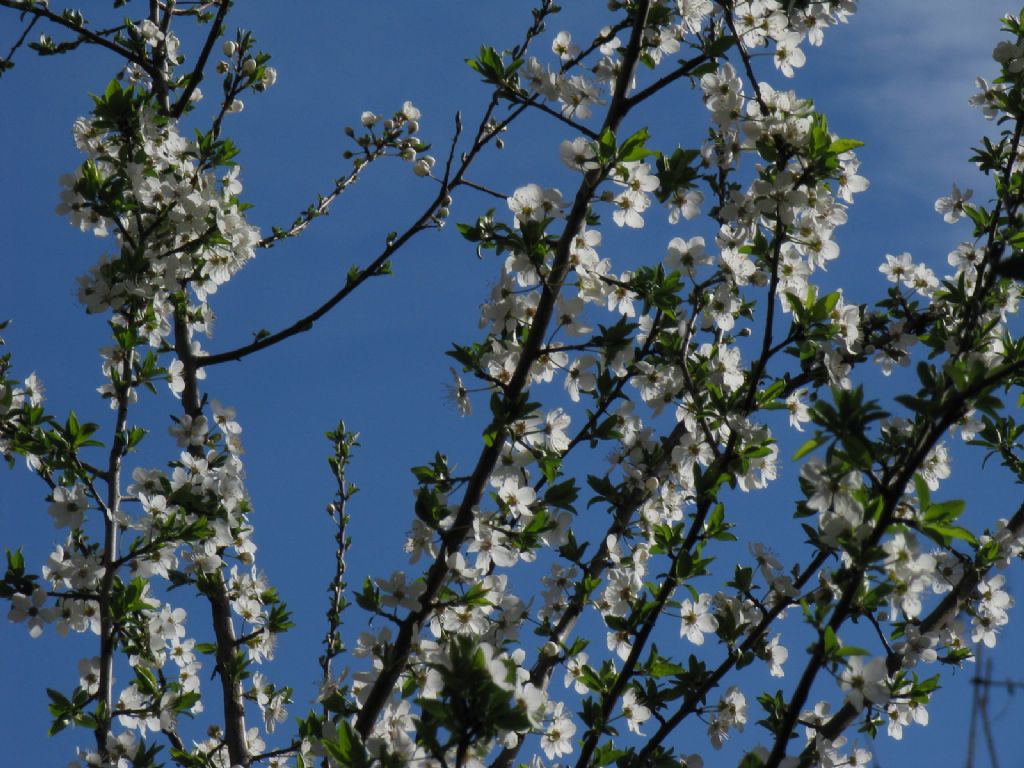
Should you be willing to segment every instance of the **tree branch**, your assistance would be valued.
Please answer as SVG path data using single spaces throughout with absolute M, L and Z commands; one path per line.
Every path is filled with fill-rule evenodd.
M 216 640 L 217 673 L 220 678 L 225 730 L 224 738 L 231 764 L 249 768 L 250 757 L 246 741 L 246 730 L 242 683 L 233 673 L 237 648 L 237 641 L 228 592 L 221 571 L 201 578 L 201 590 L 210 603 L 213 627 Z M 192 351 L 186 320 L 175 312 L 174 325 L 174 352 L 184 365 L 183 377 L 182 406 L 186 414 L 194 420 L 202 415 L 202 400 L 199 393 L 197 377 L 198 363 Z M 189 452 L 198 458 L 203 458 L 203 446 L 191 446 Z
M 414 638 L 431 609 L 431 604 L 448 575 L 448 556 L 459 548 L 472 528 L 475 507 L 497 462 L 507 431 L 506 427 L 479 456 L 453 523 L 445 534 L 437 556 L 427 573 L 419 610 L 411 611 L 399 626 L 399 633 L 384 666 L 370 690 L 356 720 L 356 730 L 365 739 L 408 661 Z M 518 363 L 504 394 L 504 402 L 515 402 L 526 389 L 530 369 L 541 347 L 559 292 L 569 268 L 572 243 L 585 219 L 590 202 L 597 187 L 606 178 L 609 168 L 587 172 L 579 188 L 558 244 L 549 279 L 543 286 L 540 300 Z M 626 50 L 603 127 L 614 132 L 624 116 L 625 96 L 632 79 L 639 56 L 650 0 L 639 0 L 635 13 L 631 38 Z

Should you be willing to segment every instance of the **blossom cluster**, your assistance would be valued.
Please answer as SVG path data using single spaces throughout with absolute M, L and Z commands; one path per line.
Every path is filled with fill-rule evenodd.
M 242 190 L 237 164 L 221 175 L 204 165 L 210 160 L 195 142 L 183 138 L 174 123 L 160 117 L 153 107 L 141 103 L 129 118 L 135 123 L 130 131 L 113 131 L 103 118 L 81 118 L 75 125 L 75 143 L 88 158 L 79 170 L 62 178 L 64 189 L 57 213 L 66 214 L 76 227 L 102 237 L 112 234 L 117 243 L 114 251 L 80 279 L 79 298 L 89 312 L 117 311 L 138 301 L 153 312 L 146 325 L 150 345 L 159 346 L 172 330 L 173 297 L 185 284 L 191 287 L 200 303 L 191 308 L 202 330 L 212 327 L 213 315 L 205 300 L 251 259 L 260 236 L 257 229 L 247 223 L 237 200 Z

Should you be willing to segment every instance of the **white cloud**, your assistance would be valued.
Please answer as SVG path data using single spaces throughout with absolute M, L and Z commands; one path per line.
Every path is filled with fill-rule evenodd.
M 863 171 L 871 180 L 873 193 L 885 197 L 884 206 L 918 217 L 925 216 L 938 196 L 948 194 L 951 182 L 984 189 L 977 172 L 969 165 L 970 148 L 979 144 L 980 137 L 997 129 L 966 102 L 975 91 L 976 76 L 992 77 L 998 71 L 990 55 L 996 42 L 1004 36 L 999 19 L 1006 11 L 1005 0 L 933 0 L 889 0 L 885 3 L 863 2 L 848 25 L 828 30 L 821 54 L 811 49 L 813 60 L 807 68 L 808 81 L 797 83 L 800 95 L 813 95 L 819 108 L 828 115 L 834 132 L 867 142 L 859 154 L 864 162 Z

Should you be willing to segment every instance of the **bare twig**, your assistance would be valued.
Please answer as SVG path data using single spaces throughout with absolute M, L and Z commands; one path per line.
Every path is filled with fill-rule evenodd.
M 76 25 L 61 15 L 51 11 L 46 7 L 38 4 L 26 5 L 18 0 L 0 0 L 0 6 L 30 14 L 38 18 L 42 18 L 78 34 L 80 42 L 85 42 L 105 48 L 115 53 L 122 58 L 138 65 L 151 77 L 155 76 L 151 63 L 134 52 L 107 39 L 97 32 Z
M 40 16 L 35 16 L 29 22 L 21 34 L 8 53 L 6 57 L 0 59 L 0 75 L 6 67 L 13 66 L 13 57 L 17 50 L 21 47 L 35 25 L 39 20 Z
M 339 633 L 342 615 L 348 601 L 344 598 L 346 566 L 345 558 L 351 543 L 347 530 L 349 519 L 347 504 L 357 490 L 347 479 L 347 471 L 352 448 L 358 445 L 358 435 L 347 431 L 344 422 L 340 422 L 336 430 L 329 435 L 334 444 L 334 455 L 330 462 L 338 487 L 336 501 L 328 506 L 328 512 L 336 528 L 335 537 L 335 570 L 328 588 L 330 602 L 327 614 L 327 629 L 323 640 L 324 652 L 319 661 L 321 669 L 321 695 L 326 699 L 334 682 L 332 664 L 335 658 L 346 649 Z M 325 702 L 322 713 L 326 721 L 330 712 Z

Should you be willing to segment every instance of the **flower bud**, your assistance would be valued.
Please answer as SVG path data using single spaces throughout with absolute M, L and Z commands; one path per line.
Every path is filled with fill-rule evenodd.
M 246 75 L 250 76 L 254 75 L 257 69 L 257 64 L 254 58 L 247 58 L 243 63 L 242 68 L 242 72 Z
M 413 171 L 417 176 L 424 177 L 429 176 L 433 167 L 434 167 L 436 160 L 430 156 L 423 156 L 414 163 L 413 167 Z
M 233 41 L 225 41 L 222 47 L 223 52 L 226 56 L 230 57 L 234 56 L 237 50 L 237 44 Z

